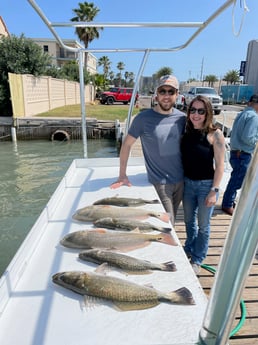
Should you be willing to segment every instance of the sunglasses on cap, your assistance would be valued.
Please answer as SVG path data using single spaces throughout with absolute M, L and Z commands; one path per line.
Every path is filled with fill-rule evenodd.
M 172 88 L 168 90 L 164 89 L 162 89 L 158 90 L 158 94 L 161 95 L 165 95 L 167 94 L 173 96 L 171 95 L 175 95 L 176 91 L 176 89 Z
M 203 108 L 199 108 L 191 107 L 189 110 L 190 114 L 195 114 L 196 112 L 200 115 L 204 115 L 206 114 L 206 110 Z

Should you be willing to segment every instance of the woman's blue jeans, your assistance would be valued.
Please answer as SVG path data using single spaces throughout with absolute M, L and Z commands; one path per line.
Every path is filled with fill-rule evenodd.
M 205 258 L 208 250 L 209 241 L 210 233 L 210 221 L 214 208 L 205 206 L 205 200 L 211 189 L 214 180 L 192 180 L 185 178 L 183 201 L 184 216 L 184 220 L 186 228 L 186 232 L 187 236 L 185 243 L 184 249 L 187 255 L 191 255 L 191 262 L 200 265 Z M 217 194 L 217 200 L 218 198 L 218 192 Z

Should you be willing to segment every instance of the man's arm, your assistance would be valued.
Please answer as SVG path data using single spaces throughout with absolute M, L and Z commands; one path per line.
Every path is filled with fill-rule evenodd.
M 119 176 L 117 181 L 111 184 L 110 188 L 114 189 L 118 188 L 123 185 L 131 186 L 131 184 L 126 174 L 126 172 L 128 160 L 132 145 L 135 143 L 136 139 L 132 136 L 128 134 L 124 140 L 120 151 L 120 167 Z

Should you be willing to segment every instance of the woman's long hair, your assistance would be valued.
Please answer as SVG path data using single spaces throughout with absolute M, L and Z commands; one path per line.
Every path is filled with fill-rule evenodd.
M 190 119 L 190 110 L 192 106 L 195 101 L 199 101 L 203 103 L 204 108 L 206 112 L 205 115 L 205 120 L 203 125 L 204 125 L 202 129 L 199 130 L 204 133 L 208 133 L 212 131 L 214 131 L 218 128 L 213 124 L 213 111 L 212 106 L 210 101 L 207 97 L 200 95 L 198 95 L 191 101 L 189 106 L 187 110 L 186 130 L 187 133 L 191 132 L 195 129 Z

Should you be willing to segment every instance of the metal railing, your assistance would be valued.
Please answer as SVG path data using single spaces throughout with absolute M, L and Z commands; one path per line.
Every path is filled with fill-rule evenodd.
M 143 52 L 144 54 L 142 62 L 135 80 L 135 85 L 133 93 L 133 97 L 135 98 L 141 75 L 147 60 L 151 52 L 171 52 L 180 50 L 186 47 L 217 17 L 226 9 L 231 5 L 236 3 L 236 0 L 228 0 L 221 6 L 206 20 L 202 22 L 140 23 L 107 23 L 85 22 L 51 23 L 43 13 L 34 0 L 27 0 L 45 23 L 61 46 L 65 49 L 79 53 L 79 64 L 81 91 L 81 110 L 83 131 L 84 157 L 87 158 L 86 115 L 84 97 L 84 92 L 83 61 L 85 52 Z M 210 300 L 208 305 L 200 334 L 199 340 L 201 344 L 212 345 L 223 345 L 227 343 L 236 307 L 239 303 L 245 280 L 249 271 L 258 241 L 258 215 L 257 211 L 258 207 L 258 150 L 256 150 L 246 177 L 244 183 L 236 211 L 234 213 L 229 233 L 216 277 Z M 53 27 L 77 27 L 130 28 L 173 28 L 177 27 L 188 28 L 197 28 L 193 35 L 183 44 L 179 46 L 168 48 L 153 48 L 149 47 L 137 48 L 123 48 L 96 49 L 74 48 L 65 45 Z M 133 102 L 131 102 L 128 113 L 127 125 L 126 132 L 130 123 L 133 106 Z

